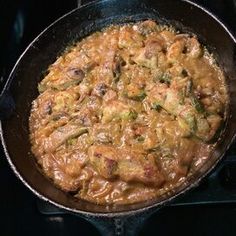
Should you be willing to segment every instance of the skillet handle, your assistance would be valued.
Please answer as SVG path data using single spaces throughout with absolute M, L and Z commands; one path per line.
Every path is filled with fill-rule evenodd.
M 103 217 L 93 216 L 95 217 L 87 216 L 81 216 L 85 219 L 94 225 L 101 234 L 103 236 L 137 236 L 142 227 L 144 223 L 152 214 L 158 210 L 159 209 L 154 209 L 156 210 L 149 210 L 141 213 L 128 216 L 112 217 Z

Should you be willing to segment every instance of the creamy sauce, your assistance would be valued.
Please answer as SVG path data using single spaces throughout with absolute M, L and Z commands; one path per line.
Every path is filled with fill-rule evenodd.
M 126 204 L 143 201 L 153 198 L 178 185 L 185 180 L 191 170 L 200 166 L 209 158 L 214 145 L 211 141 L 216 139 L 216 134 L 225 120 L 225 109 L 227 102 L 227 96 L 223 73 L 209 54 L 198 41 L 196 37 L 185 34 L 179 34 L 150 20 L 133 24 L 110 26 L 85 38 L 72 47 L 60 57 L 49 68 L 49 72 L 40 83 L 38 87 L 40 94 L 33 102 L 30 120 L 32 151 L 46 176 L 52 179 L 59 188 L 72 194 L 76 197 L 100 204 Z

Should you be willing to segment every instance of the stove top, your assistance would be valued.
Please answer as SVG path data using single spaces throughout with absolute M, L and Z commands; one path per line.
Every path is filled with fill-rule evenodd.
M 195 189 L 173 202 L 170 206 L 162 208 L 150 217 L 145 223 L 139 235 L 175 235 L 177 234 L 186 235 L 207 235 L 227 235 L 231 236 L 236 234 L 236 226 L 233 221 L 236 217 L 236 142 L 227 153 L 223 161 L 219 163 L 215 170 Z M 5 236 L 32 235 L 36 236 L 47 235 L 69 236 L 76 235 L 86 235 L 95 236 L 99 234 L 95 227 L 83 219 L 73 215 L 67 214 L 59 209 L 45 203 L 35 197 L 15 176 L 8 165 L 1 146 L 0 147 L 0 184 L 1 188 L 0 203 L 0 209 L 1 213 L 0 222 L 1 235 Z M 0 38 L 0 85 L 9 72 L 18 57 L 23 50 L 38 33 L 60 16 L 76 7 L 82 1 L 68 0 L 39 1 L 21 0 L 23 1 L 0 0 L 0 27 L 1 31 Z M 213 1 L 201 0 L 195 0 L 194 2 L 200 3 L 218 16 L 230 29 L 233 34 L 236 35 L 236 0 L 217 0 Z

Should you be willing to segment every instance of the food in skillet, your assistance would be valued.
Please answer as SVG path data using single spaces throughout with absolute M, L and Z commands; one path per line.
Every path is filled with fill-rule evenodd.
M 169 28 L 149 20 L 132 24 L 110 26 L 85 38 L 69 49 L 50 66 L 48 73 L 38 86 L 40 94 L 33 103 L 30 119 L 30 135 L 32 146 L 32 150 L 45 175 L 52 179 L 56 185 L 63 190 L 71 193 L 76 197 L 100 204 L 126 204 L 143 201 L 158 196 L 184 182 L 187 176 L 197 169 L 209 158 L 210 154 L 216 143 L 220 128 L 226 119 L 227 93 L 223 74 L 208 51 L 199 43 L 196 37 L 186 34 L 180 34 Z

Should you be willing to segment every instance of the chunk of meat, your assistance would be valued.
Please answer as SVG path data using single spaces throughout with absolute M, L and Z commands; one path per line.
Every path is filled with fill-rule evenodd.
M 141 66 L 143 66 L 152 69 L 156 69 L 158 66 L 158 58 L 155 52 L 151 53 L 146 51 L 146 48 L 143 48 L 139 50 L 139 54 L 138 52 L 137 55 L 132 58 L 134 62 Z
M 145 151 L 146 150 L 150 151 L 154 150 L 159 147 L 160 143 L 159 142 L 158 137 L 155 130 L 152 130 L 150 128 L 146 134 L 145 139 L 143 143 L 143 147 Z
M 75 125 L 71 124 L 67 124 L 67 125 L 57 128 L 48 138 L 45 138 L 44 143 L 44 148 L 46 152 L 51 152 L 55 151 L 58 147 L 64 143 L 69 139 L 72 138 L 77 137 L 87 132 L 89 130 L 85 127 L 79 127 Z
M 112 123 L 103 124 L 97 123 L 92 126 L 90 135 L 93 141 L 93 142 L 102 143 L 112 143 L 119 142 L 120 140 L 121 133 L 121 129 L 120 125 L 115 122 L 110 122 Z
M 119 101 L 111 101 L 106 105 L 104 105 L 103 110 L 102 123 L 105 123 L 110 122 L 113 120 L 133 120 L 137 118 L 137 112 L 134 110 L 129 106 Z
M 36 101 L 33 102 L 33 109 L 38 112 L 34 115 L 34 118 L 40 119 L 44 119 L 45 118 L 49 115 L 51 115 L 52 111 L 53 102 L 54 96 L 54 94 L 55 93 L 46 91 L 43 96 L 42 94 L 41 94 Z
M 93 146 L 89 148 L 89 159 L 91 163 L 102 176 L 109 179 L 119 177 L 123 180 L 129 182 L 136 181 L 141 182 L 148 185 L 159 186 L 164 183 L 164 177 L 160 172 L 155 162 L 155 158 L 153 155 L 140 152 L 140 151 L 131 150 L 123 149 L 125 150 L 115 148 L 115 147 L 104 145 L 97 146 Z
M 113 178 L 117 176 L 118 162 L 118 154 L 114 148 L 110 146 L 98 145 L 100 146 L 91 146 L 88 151 L 89 161 L 90 159 L 91 164 L 95 167 L 99 174 L 103 176 L 105 178 Z
M 197 58 L 202 56 L 203 52 L 201 48 L 200 44 L 196 38 L 194 37 L 189 37 L 189 35 L 187 34 L 182 34 L 175 36 L 173 44 L 168 48 L 167 53 L 167 57 L 170 62 L 174 63 L 180 60 L 185 56 L 187 56 L 190 58 Z
M 195 37 L 191 37 L 193 38 L 188 39 L 187 44 L 187 52 L 190 57 L 195 58 L 201 57 L 203 55 L 203 51 L 200 44 L 196 38 Z
M 65 159 L 63 156 L 64 155 L 62 152 L 62 158 L 63 162 L 61 166 L 61 167 L 64 171 L 67 174 L 74 177 L 79 177 L 81 173 L 82 168 L 87 164 L 88 160 L 87 153 L 84 152 L 80 150 L 74 150 L 71 155 Z
M 168 30 L 164 30 L 160 32 L 160 34 L 164 39 L 167 46 L 170 46 L 174 41 L 175 36 L 174 32 L 172 32 Z
M 76 178 L 72 176 L 68 175 L 63 171 L 62 172 L 59 168 L 58 170 L 55 169 L 53 173 L 53 175 L 54 183 L 64 190 L 65 191 L 70 192 L 74 192 L 78 190 L 81 185 L 79 184 L 79 180 Z
M 144 36 L 146 36 L 151 33 L 156 32 L 158 30 L 158 26 L 157 23 L 151 20 L 147 20 L 145 21 L 140 23 L 134 26 L 133 25 L 133 29 L 138 31 L 138 32 Z
M 158 66 L 162 66 L 161 67 L 165 66 L 166 60 L 165 56 L 163 52 L 164 51 L 166 50 L 166 43 L 164 39 L 161 35 L 155 35 L 148 37 L 145 41 L 145 46 L 138 51 L 136 53 L 132 58 L 134 62 L 138 64 L 139 65 L 152 69 L 157 69 Z
M 54 97 L 54 105 L 52 109 L 54 113 L 55 112 L 66 111 L 72 109 L 76 100 L 77 100 L 79 96 L 78 94 L 73 92 L 74 91 L 67 90 L 69 91 L 61 91 L 57 93 Z
M 109 89 L 106 93 L 103 98 L 104 102 L 109 102 L 109 101 L 117 99 L 117 94 L 114 90 L 110 89 Z
M 218 115 L 215 115 L 213 125 L 211 125 L 207 118 L 204 114 L 200 112 L 200 108 L 196 104 L 196 97 L 195 99 L 195 103 L 191 103 L 188 98 L 183 99 L 183 95 L 178 92 L 180 91 L 170 88 L 161 84 L 155 86 L 148 95 L 152 103 L 156 103 L 166 110 L 168 113 L 172 114 L 185 121 L 186 124 L 191 132 L 195 135 L 201 139 L 205 141 L 210 141 L 213 137 L 217 130 L 219 129 L 222 118 Z
M 84 107 L 82 107 L 79 112 L 75 115 L 73 116 L 74 120 L 74 122 L 84 126 L 91 126 L 98 121 L 98 118 L 97 114 L 86 106 Z
M 165 100 L 166 98 L 166 93 L 168 90 L 168 85 L 165 83 L 159 83 L 149 88 L 149 90 L 147 90 L 148 99 L 152 104 L 156 102 L 158 104 L 161 106 Z
M 143 37 L 136 31 L 131 28 L 127 27 L 128 26 L 124 26 L 120 28 L 119 38 L 118 43 L 118 47 L 121 48 L 138 48 L 143 46 Z
M 132 83 L 130 83 L 126 88 L 126 94 L 128 98 L 138 101 L 142 101 L 146 96 L 146 94 L 144 90 L 145 89 L 139 88 L 141 87 L 136 84 Z
M 157 35 L 152 36 L 154 37 L 149 37 L 145 42 L 145 56 L 148 58 L 152 58 L 150 57 L 157 55 L 159 51 L 160 52 L 164 50 L 166 50 L 166 44 L 164 38 L 161 37 L 163 36 Z
M 185 46 L 185 41 L 183 40 L 179 40 L 175 42 L 168 48 L 167 53 L 167 58 L 169 62 L 174 63 L 175 63 L 182 59 L 183 55 L 182 53 L 183 53 Z
M 71 54 L 66 55 L 72 60 L 68 66 L 67 62 L 68 63 L 65 59 L 66 58 L 59 58 L 57 62 L 52 66 L 54 70 L 54 72 L 51 70 L 47 76 L 44 79 L 38 86 L 39 92 L 43 92 L 48 89 L 65 90 L 70 87 L 77 85 L 85 78 L 87 72 L 87 68 L 91 68 L 91 65 L 94 65 L 94 62 L 92 61 L 86 56 L 79 53 L 78 57 L 77 58 L 74 54 L 72 58 L 70 56 Z M 59 66 L 60 62 L 61 63 L 63 64 Z
M 79 124 L 83 126 L 91 126 L 98 121 L 98 116 L 100 115 L 99 110 L 99 109 L 101 105 L 101 101 L 99 97 L 92 95 L 88 98 L 88 97 L 76 106 L 76 113 L 75 111 L 72 115 L 72 118 L 74 123 Z
M 40 85 L 39 89 L 42 90 L 42 87 L 47 86 L 57 90 L 62 90 L 62 91 L 67 89 L 70 87 L 76 86 L 77 85 L 81 83 L 85 76 L 85 72 L 82 69 L 78 68 L 70 68 L 66 70 L 65 75 L 66 75 L 64 80 L 61 81 L 60 79 L 57 83 L 48 83 L 46 86 L 44 83 L 40 84 Z
M 95 95 L 99 97 L 103 97 L 106 93 L 108 89 L 108 86 L 104 83 L 98 83 L 94 88 L 92 94 L 93 95 Z
M 159 187 L 163 185 L 165 181 L 164 177 L 160 172 L 157 167 L 155 163 L 154 157 L 150 154 L 149 154 L 145 157 L 141 154 L 132 152 L 134 153 L 130 154 L 132 155 L 130 159 L 125 159 L 119 162 L 119 175 L 122 180 L 129 182 L 135 181 L 137 182 L 141 182 L 147 185 L 153 185 L 151 186 Z

